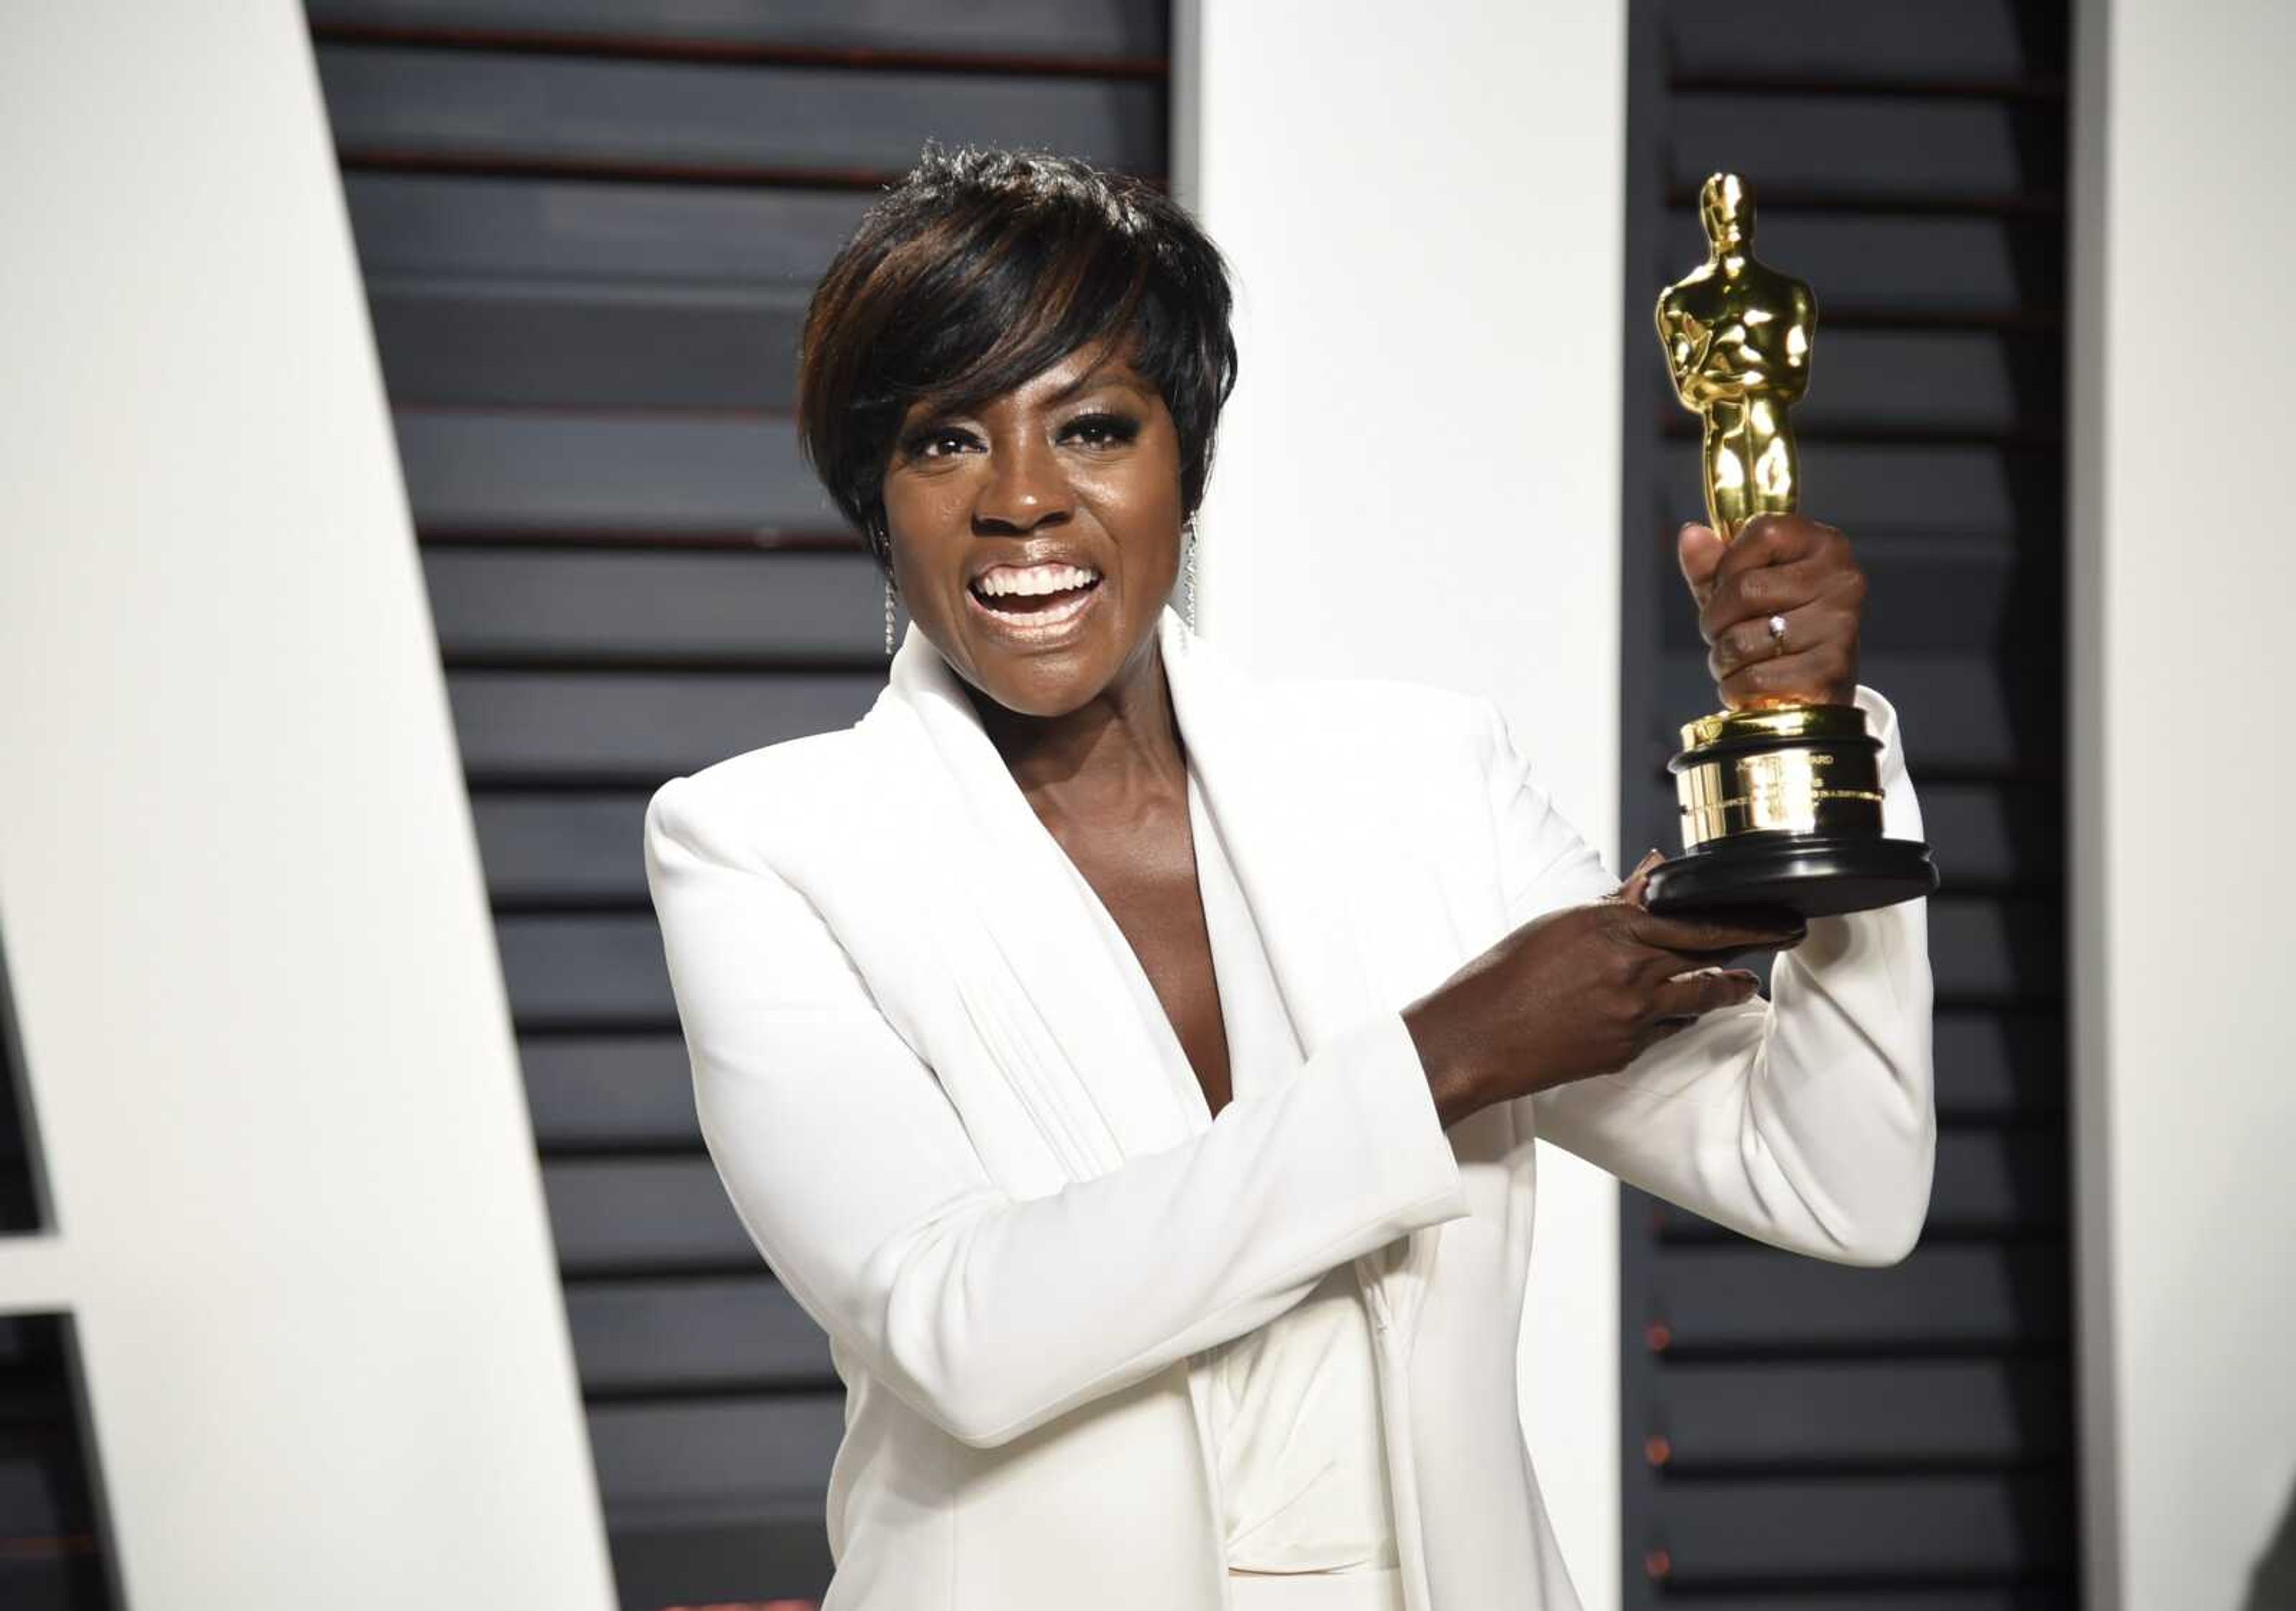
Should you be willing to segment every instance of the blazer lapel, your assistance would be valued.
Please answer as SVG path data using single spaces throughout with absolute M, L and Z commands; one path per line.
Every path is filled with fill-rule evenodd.
M 1256 688 L 1200 639 L 1193 639 L 1168 608 L 1163 627 L 1166 668 L 1179 728 L 1205 798 L 1230 851 L 1234 871 L 1306 1054 L 1312 1055 L 1330 1038 L 1360 1023 L 1372 994 L 1352 912 L 1362 878 L 1371 867 L 1358 829 L 1341 814 L 1323 809 L 1319 793 L 1331 780 L 1299 737 L 1268 718 Z
M 1374 959 L 1365 948 L 1365 915 L 1382 924 L 1402 922 L 1406 914 L 1390 908 L 1398 846 L 1382 845 L 1359 810 L 1332 807 L 1324 794 L 1342 774 L 1267 707 L 1266 697 L 1199 642 L 1175 650 L 1167 633 L 1167 669 L 1179 724 L 1214 814 L 1231 848 L 1234 868 L 1306 1053 L 1311 1055 L 1330 1038 L 1360 1025 L 1367 1014 L 1388 1008 L 1399 966 L 1385 951 Z M 1355 1261 L 1368 1304 L 1406 1350 L 1438 1245 L 1439 1228 L 1429 1225 Z
M 1115 1168 L 1128 1155 L 1167 1149 L 1186 1139 L 1189 1122 L 1163 1074 L 1163 1063 L 1075 880 L 1074 866 L 1022 797 L 951 668 L 913 624 L 895 658 L 885 699 L 914 718 L 904 726 L 873 710 L 871 716 L 904 749 L 899 773 L 911 845 L 920 862 L 920 886 L 941 890 L 947 964 L 971 1018 L 1026 1107 L 1063 1139 L 1066 1168 L 1079 1180 Z

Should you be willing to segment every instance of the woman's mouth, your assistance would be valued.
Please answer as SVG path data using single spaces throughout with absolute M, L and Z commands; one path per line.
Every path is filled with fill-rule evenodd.
M 976 615 L 1004 635 L 1033 642 L 1067 634 L 1065 629 L 1080 621 L 1094 605 L 1103 577 L 1094 568 L 1063 564 L 1025 566 L 996 566 L 973 580 L 966 588 Z

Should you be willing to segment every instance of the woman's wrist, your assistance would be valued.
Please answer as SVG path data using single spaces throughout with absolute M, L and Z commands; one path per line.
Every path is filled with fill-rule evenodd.
M 1400 1016 L 1413 1041 L 1442 1126 L 1446 1129 L 1489 1103 L 1466 1038 L 1459 1034 L 1439 1005 L 1424 999 L 1402 1010 Z

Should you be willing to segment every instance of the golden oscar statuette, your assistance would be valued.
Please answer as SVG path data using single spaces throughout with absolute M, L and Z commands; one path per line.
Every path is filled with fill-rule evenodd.
M 1926 844 L 1883 837 L 1878 741 L 1857 706 L 1773 704 L 1708 715 L 1682 728 L 1682 750 L 1669 764 L 1677 781 L 1685 853 L 1652 870 L 1645 891 L 1652 910 L 1685 911 L 1729 906 L 1784 907 L 1809 918 L 1871 909 L 1931 894 L 1939 879 Z M 1702 461 L 1710 524 L 1726 543 L 1756 514 L 1795 511 L 1800 476 L 1787 410 L 1806 391 L 1816 311 L 1809 288 L 1753 258 L 1753 202 L 1737 176 L 1717 173 L 1702 188 L 1701 217 L 1710 245 L 1708 260 L 1660 296 L 1655 316 L 1677 397 L 1702 419 Z

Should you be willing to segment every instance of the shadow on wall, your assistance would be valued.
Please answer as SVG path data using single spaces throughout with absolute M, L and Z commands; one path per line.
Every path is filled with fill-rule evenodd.
M 2296 1611 L 2296 1486 L 2292 1486 L 2290 1500 L 2271 1538 L 2251 1572 L 2248 1594 L 2243 1604 L 2243 1611 Z

